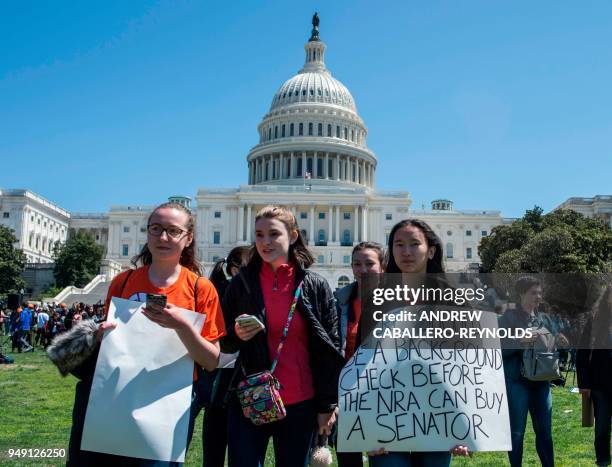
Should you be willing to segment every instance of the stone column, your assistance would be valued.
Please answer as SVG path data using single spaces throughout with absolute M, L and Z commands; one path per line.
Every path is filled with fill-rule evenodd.
M 279 179 L 283 179 L 286 178 L 286 168 L 285 166 L 286 158 L 285 158 L 283 153 L 281 151 L 280 158 L 280 175 Z
M 318 155 L 317 151 L 314 151 L 313 158 L 313 162 L 312 179 L 314 179 L 318 178 L 319 175 L 318 170 Z
M 359 219 L 358 214 L 359 210 L 359 206 L 355 206 L 354 209 L 354 238 L 353 242 L 354 246 L 355 244 L 359 243 Z
M 115 234 L 114 238 L 115 242 L 115 252 L 117 257 L 121 257 L 121 252 L 122 254 L 121 247 L 121 224 L 119 221 L 115 221 Z
M 336 166 L 336 170 L 335 177 L 336 181 L 339 181 L 340 179 L 340 156 L 337 152 L 336 155 L 336 159 L 335 157 Z
M 368 209 L 367 205 L 362 206 L 362 236 L 361 241 L 368 241 L 367 229 L 367 225 Z
M 244 240 L 244 204 L 240 204 L 238 211 L 238 242 L 243 242 Z
M 325 154 L 324 171 L 324 175 L 323 175 L 325 179 L 329 179 L 331 178 L 331 174 L 329 174 L 329 152 L 326 152 Z
M 314 245 L 316 240 L 314 234 L 314 217 L 315 213 L 314 209 L 314 205 L 311 205 L 309 214 L 310 220 L 310 226 L 309 241 L 309 245 Z
M 332 226 L 333 228 L 332 220 L 332 216 L 333 210 L 332 212 L 332 208 L 331 204 L 328 208 L 328 224 L 327 243 L 329 244 L 333 242 L 333 235 Z
M 304 178 L 305 173 L 307 170 L 307 164 L 306 153 L 304 150 L 302 153 L 302 173 L 297 175 L 300 176 L 303 178 Z
M 253 229 L 253 226 L 251 225 L 252 219 L 252 205 L 248 203 L 247 210 L 247 215 L 246 236 L 246 241 L 251 244 L 251 233 Z
M 335 227 L 335 242 L 339 244 L 341 240 L 340 239 L 340 206 L 336 204 L 335 212 L 336 210 Z
M 288 179 L 289 178 L 294 178 L 294 175 L 296 171 L 295 155 L 296 154 L 292 151 L 290 155 L 290 171 Z

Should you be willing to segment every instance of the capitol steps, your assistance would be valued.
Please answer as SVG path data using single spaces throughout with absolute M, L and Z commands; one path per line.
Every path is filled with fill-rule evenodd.
M 49 300 L 58 303 L 64 302 L 69 306 L 76 302 L 80 302 L 92 305 L 104 301 L 111 283 L 104 275 L 99 275 L 94 277 L 91 282 L 81 289 L 73 286 L 67 287 L 55 297 Z

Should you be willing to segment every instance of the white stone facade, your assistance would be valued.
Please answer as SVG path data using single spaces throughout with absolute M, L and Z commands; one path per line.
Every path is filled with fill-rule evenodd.
M 575 197 L 570 198 L 555 209 L 571 209 L 587 217 L 600 217 L 612 228 L 612 195 L 599 195 L 591 198 Z
M 69 212 L 29 190 L 21 189 L 1 189 L 0 194 L 0 224 L 13 229 L 18 240 L 16 247 L 22 249 L 26 256 L 27 263 L 53 263 L 53 249 L 56 242 L 63 242 L 67 239 L 70 216 Z

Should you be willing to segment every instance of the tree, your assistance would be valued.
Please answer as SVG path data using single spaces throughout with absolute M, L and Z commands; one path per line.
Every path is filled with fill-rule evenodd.
M 104 251 L 103 247 L 96 244 L 94 239 L 90 234 L 83 232 L 77 232 L 76 235 L 70 238 L 64 244 L 58 243 L 54 246 L 54 257 L 55 261 L 54 274 L 57 286 L 62 288 L 68 286 L 73 285 L 77 287 L 82 287 L 89 283 L 93 277 L 99 273 L 100 266 Z
M 529 223 L 521 219 L 509 225 L 496 226 L 492 230 L 490 235 L 482 238 L 481 242 L 478 249 L 481 261 L 483 272 L 494 272 L 499 256 L 508 251 L 518 250 L 535 234 Z
M 599 218 L 589 218 L 570 210 L 557 210 L 543 216 L 541 208 L 537 207 L 526 212 L 524 217 L 508 225 L 494 227 L 490 236 L 482 239 L 479 249 L 484 272 L 527 272 L 531 273 L 544 272 L 610 272 L 610 254 L 612 246 L 612 229 Z
M 0 294 L 15 293 L 24 288 L 25 284 L 21 274 L 25 266 L 25 256 L 21 250 L 15 248 L 14 244 L 18 241 L 14 234 L 13 230 L 4 226 L 0 226 Z

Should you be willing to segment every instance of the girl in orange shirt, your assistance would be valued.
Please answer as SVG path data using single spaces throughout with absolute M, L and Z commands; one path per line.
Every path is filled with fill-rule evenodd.
M 136 269 L 123 272 L 112 281 L 106 300 L 106 314 L 112 297 L 117 297 L 139 301 L 146 301 L 146 293 L 165 294 L 168 301 L 166 307 L 157 306 L 143 309 L 144 316 L 160 326 L 174 330 L 195 362 L 208 371 L 216 369 L 219 352 L 218 339 L 225 334 L 225 327 L 216 290 L 209 280 L 200 276 L 200 267 L 195 255 L 194 220 L 189 210 L 178 203 L 166 203 L 157 207 L 149 217 L 147 225 L 147 243 L 133 261 L 134 265 L 143 264 Z M 73 414 L 73 424 L 70 441 L 68 465 L 96 465 L 102 463 L 119 463 L 123 465 L 177 465 L 172 463 L 122 457 L 79 450 L 85 415 L 97 354 L 97 347 L 93 355 L 72 373 L 83 379 L 77 384 Z M 178 308 L 189 309 L 206 314 L 205 323 L 202 329 L 196 329 L 183 318 Z M 104 331 L 116 327 L 115 323 L 103 322 L 96 332 L 97 341 L 101 341 Z M 190 439 L 194 419 L 190 420 Z

